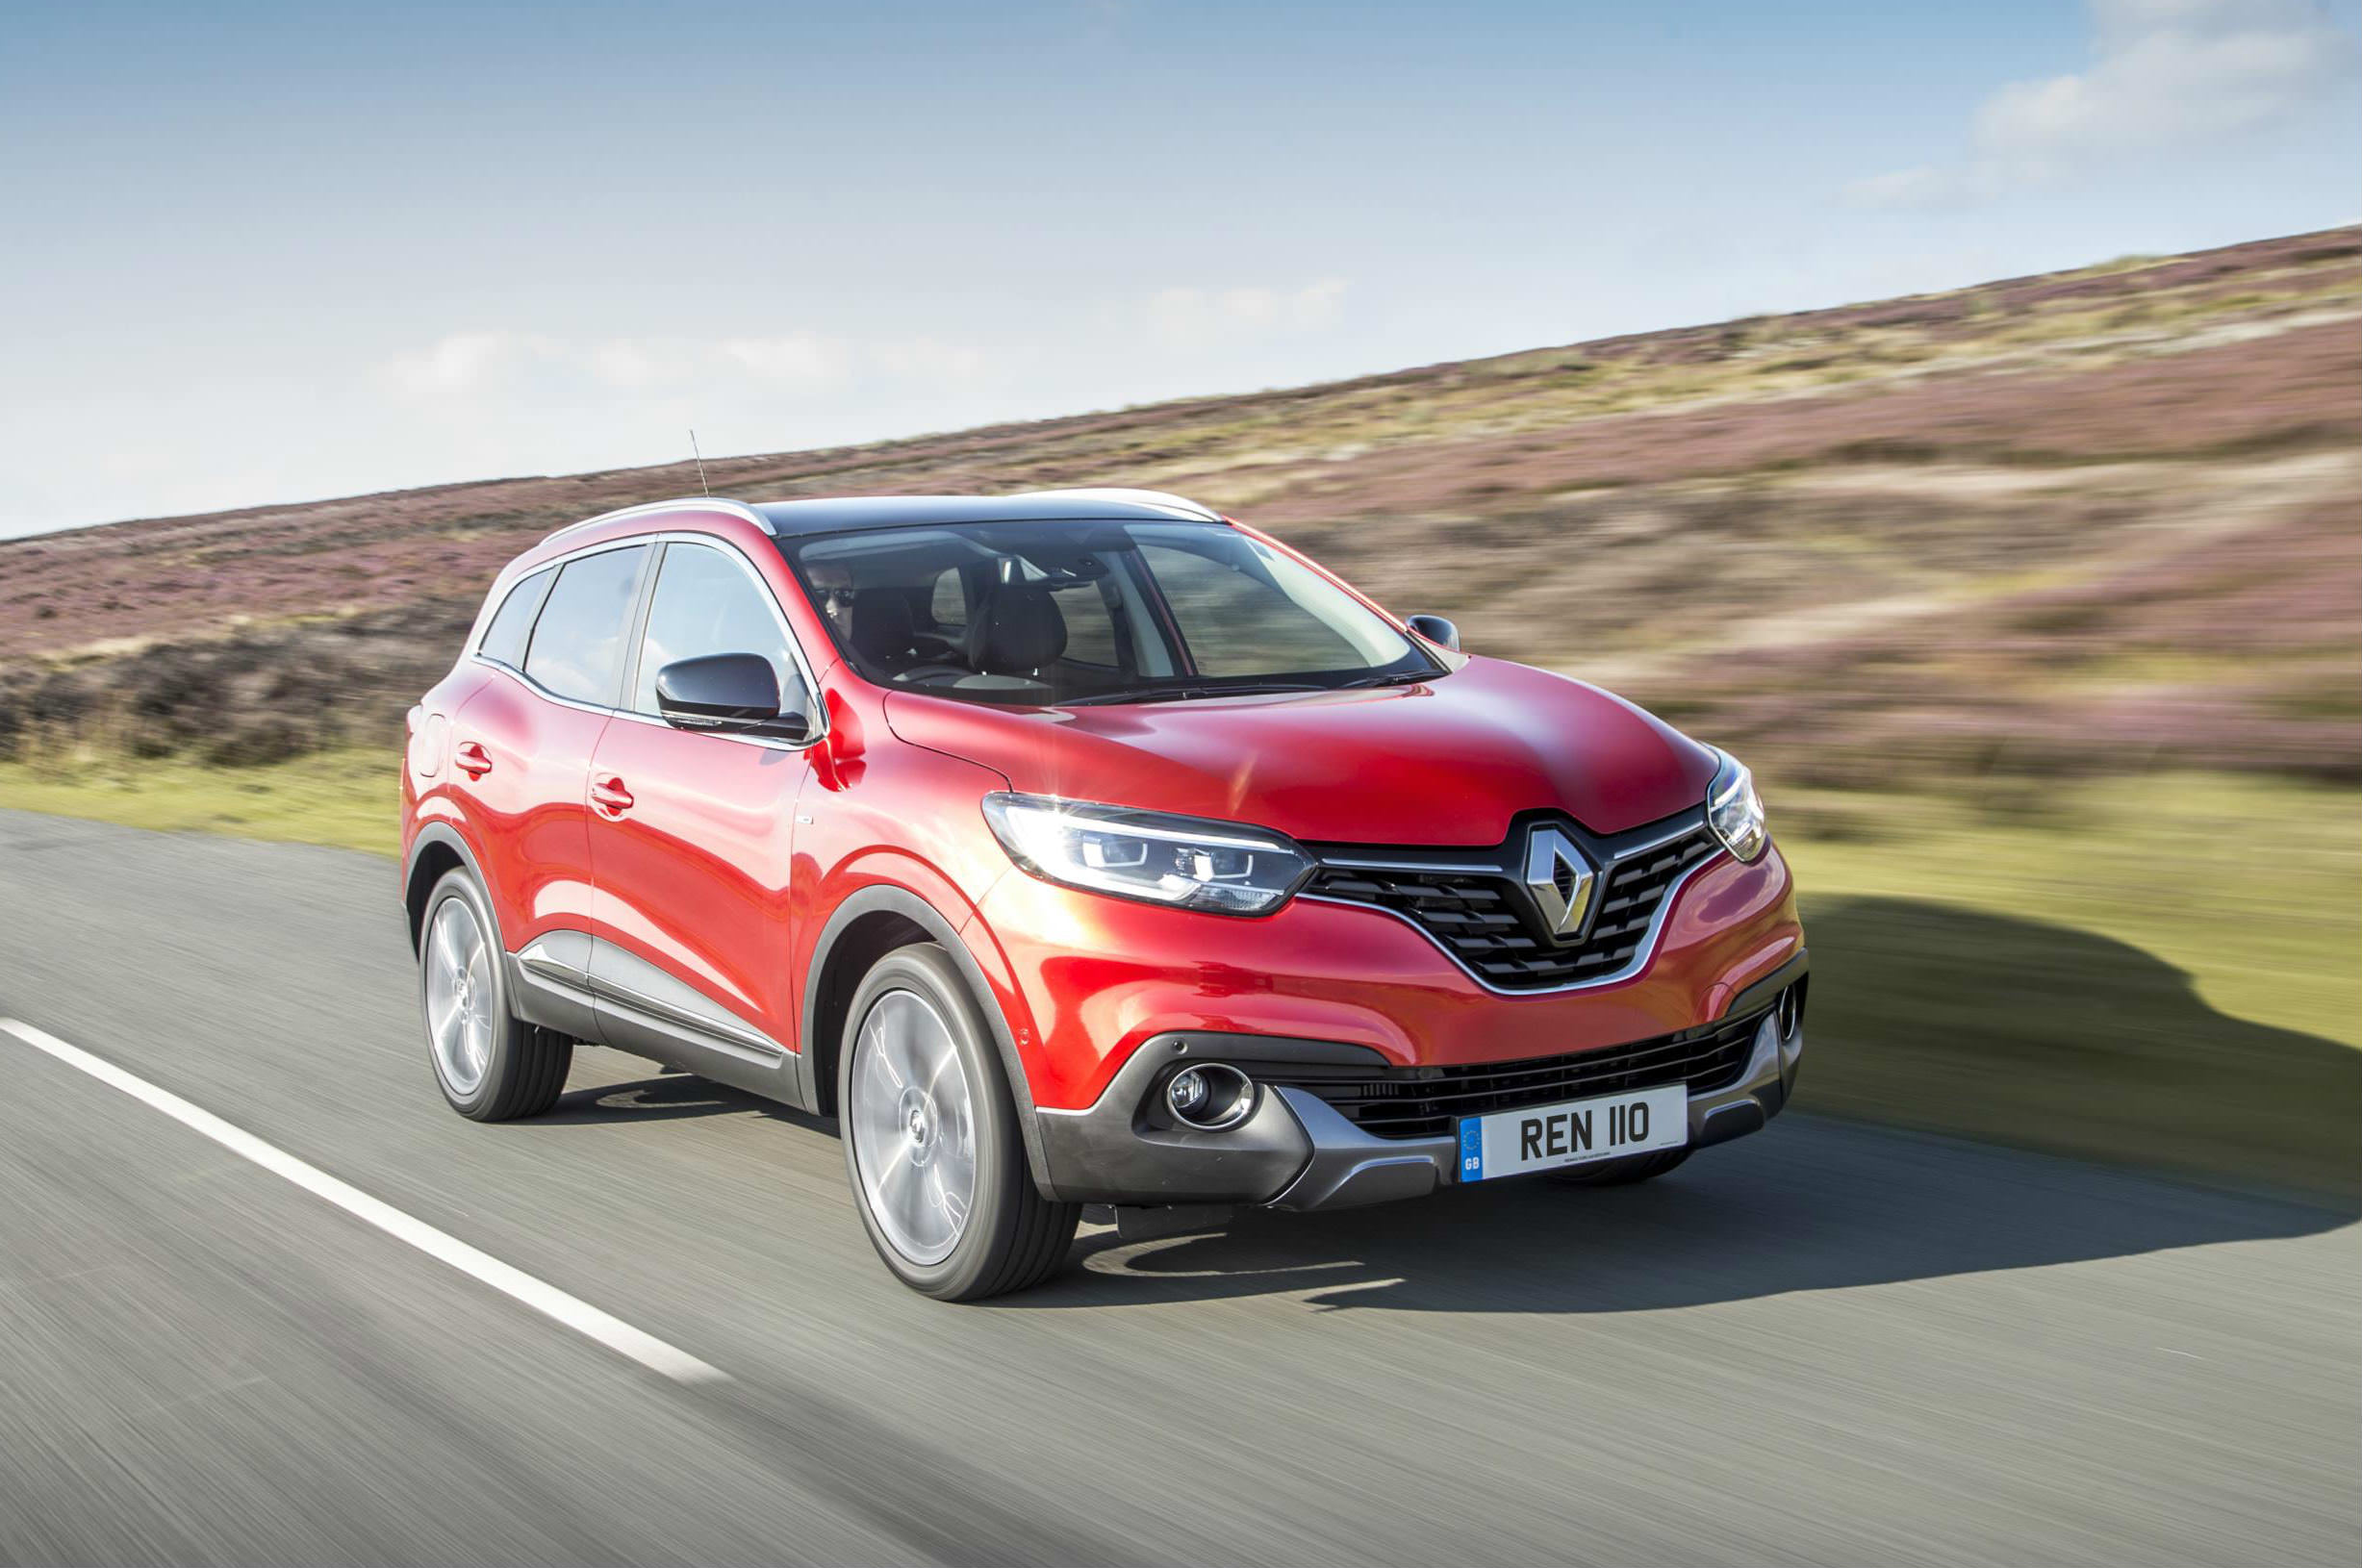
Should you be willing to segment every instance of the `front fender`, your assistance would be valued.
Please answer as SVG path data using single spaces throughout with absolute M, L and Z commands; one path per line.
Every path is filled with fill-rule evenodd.
M 887 911 L 911 921 L 950 953 L 976 996 L 1012 1092 L 1029 1166 L 1037 1185 L 1048 1191 L 1052 1185 L 1028 1073 L 1008 1018 L 1011 1004 L 1023 1015 L 1024 1002 L 1003 956 L 963 899 L 956 919 L 908 888 L 893 883 L 872 882 L 851 892 L 833 908 L 807 957 L 800 1018 L 801 1050 L 798 1054 L 799 1087 L 806 1105 L 819 1104 L 819 1050 L 834 1049 L 836 1043 L 821 1039 L 820 1012 L 823 990 L 811 977 L 825 974 L 832 949 L 864 916 Z

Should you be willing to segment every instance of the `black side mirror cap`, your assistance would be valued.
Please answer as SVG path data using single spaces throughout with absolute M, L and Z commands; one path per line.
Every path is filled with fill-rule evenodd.
M 1460 651 L 1461 647 L 1460 633 L 1455 623 L 1446 618 L 1430 614 L 1418 614 L 1406 617 L 1406 624 L 1414 632 L 1431 643 L 1452 651 Z
M 770 735 L 800 741 L 808 731 L 808 723 L 800 714 L 781 714 L 779 682 L 771 660 L 759 654 L 732 652 L 681 660 L 661 667 L 656 678 L 656 699 L 659 715 L 675 727 Z

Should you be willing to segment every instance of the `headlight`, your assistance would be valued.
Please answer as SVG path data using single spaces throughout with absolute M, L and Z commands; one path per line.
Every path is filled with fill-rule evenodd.
M 1768 842 L 1765 812 L 1749 770 L 1726 753 L 1717 752 L 1721 763 L 1707 794 L 1707 820 L 1721 842 L 1740 862 L 1751 862 L 1761 857 Z
M 1001 844 L 1019 867 L 1042 879 L 1080 889 L 1205 911 L 1245 915 L 1266 914 L 1282 905 L 1312 872 L 1312 858 L 1283 837 L 1242 825 L 997 791 L 983 797 L 983 812 Z

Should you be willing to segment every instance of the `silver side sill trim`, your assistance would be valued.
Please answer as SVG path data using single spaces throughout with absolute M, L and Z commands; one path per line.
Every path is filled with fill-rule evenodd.
M 515 956 L 520 965 L 544 980 L 594 1001 L 624 1007 L 703 1037 L 714 1047 L 769 1066 L 791 1052 L 760 1031 L 739 1023 L 702 1016 L 649 997 L 610 980 L 584 973 L 553 955 L 537 940 Z

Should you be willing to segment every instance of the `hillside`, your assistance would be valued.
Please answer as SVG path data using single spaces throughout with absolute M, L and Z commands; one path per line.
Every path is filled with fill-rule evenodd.
M 1838 310 L 1654 333 L 1300 389 L 713 464 L 715 489 L 751 497 L 1128 483 L 1194 493 L 1302 544 L 1397 608 L 1453 615 L 1472 645 L 1608 683 L 1754 763 L 1803 895 L 1815 974 L 1810 1109 L 2352 1197 L 2351 1125 L 2362 1111 L 2361 842 L 2345 823 L 2362 770 L 2362 228 Z M 390 746 L 403 708 L 443 670 L 496 567 L 545 529 L 609 507 L 695 490 L 679 467 L 476 484 L 101 527 L 0 544 L 0 805 L 389 849 L 394 823 Z
M 2348 229 L 1866 305 L 1625 337 L 1310 387 L 708 465 L 716 491 L 750 497 L 1120 483 L 1187 492 L 1298 542 L 1397 608 L 1453 615 L 1472 646 L 1598 679 L 1749 755 L 1784 783 L 1838 789 L 2039 779 L 2058 772 L 2193 767 L 2350 780 L 2362 770 L 2362 230 Z M 445 665 L 485 581 L 520 546 L 549 527 L 610 507 L 696 489 L 679 466 L 471 484 L 99 527 L 0 544 L 0 756 L 34 762 L 84 748 L 256 764 L 385 736 L 404 704 Z

